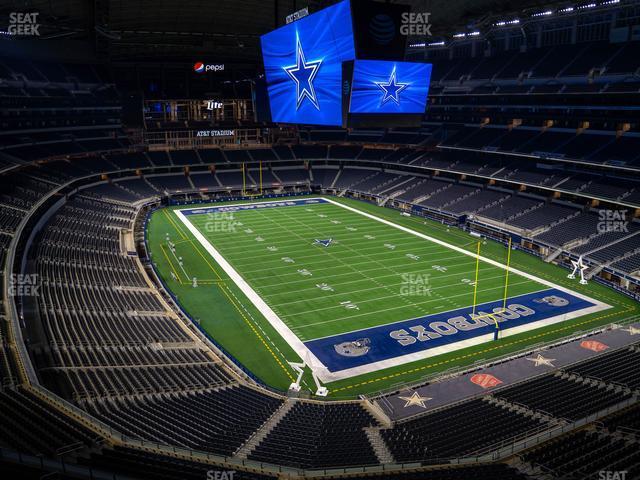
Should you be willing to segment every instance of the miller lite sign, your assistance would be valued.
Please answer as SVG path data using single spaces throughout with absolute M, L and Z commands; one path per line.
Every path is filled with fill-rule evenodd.
M 206 102 L 205 100 L 206 109 L 210 111 L 223 108 L 223 103 L 221 102 L 216 101 L 212 100 L 207 100 Z

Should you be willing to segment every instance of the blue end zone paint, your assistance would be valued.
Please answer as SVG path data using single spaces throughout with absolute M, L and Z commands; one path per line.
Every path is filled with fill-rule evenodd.
M 183 209 L 179 211 L 186 216 L 191 215 L 211 214 L 220 213 L 231 213 L 250 210 L 297 206 L 302 206 L 316 204 L 323 204 L 331 203 L 321 198 L 315 198 L 311 199 L 305 199 L 289 200 L 244 204 L 209 207 L 203 207 L 191 209 Z
M 460 309 L 352 332 L 309 341 L 304 343 L 331 372 L 343 370 L 426 350 L 453 344 L 483 335 L 493 336 L 496 326 L 489 318 L 486 323 L 481 320 L 471 321 L 472 307 Z M 507 303 L 508 313 L 498 319 L 500 330 L 505 331 L 520 326 L 581 310 L 596 305 L 592 303 L 560 290 L 552 288 L 550 289 L 510 298 Z M 502 310 L 502 300 L 482 304 L 477 307 L 476 315 Z M 360 341 L 360 345 L 351 345 L 356 341 Z M 337 350 L 341 350 L 344 354 L 339 354 Z

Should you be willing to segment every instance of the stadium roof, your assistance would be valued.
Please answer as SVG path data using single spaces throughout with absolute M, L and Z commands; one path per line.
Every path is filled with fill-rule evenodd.
M 259 36 L 283 24 L 285 16 L 307 5 L 311 13 L 337 2 L 335 0 L 194 0 L 186 1 L 164 0 L 58 0 L 54 2 L 47 0 L 6 1 L 0 8 L 0 20 L 5 24 L 11 11 L 39 11 L 43 38 L 85 38 L 96 42 L 97 46 L 109 44 L 108 52 L 112 59 L 150 59 L 177 60 L 195 56 L 210 55 L 218 61 L 249 63 L 259 61 Z M 413 12 L 431 12 L 432 31 L 435 35 L 449 33 L 458 27 L 469 26 L 470 21 L 481 22 L 484 18 L 514 11 L 514 3 L 506 0 L 398 0 L 391 3 L 411 4 Z M 539 0 L 522 0 L 517 3 L 519 10 L 544 5 L 554 2 Z

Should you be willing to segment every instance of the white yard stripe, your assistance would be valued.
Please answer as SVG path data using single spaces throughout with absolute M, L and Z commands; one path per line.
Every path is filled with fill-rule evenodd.
M 310 302 L 317 300 L 327 301 L 328 297 L 321 297 L 323 298 L 301 299 L 293 301 L 280 303 L 272 303 L 272 307 L 280 307 L 297 303 Z M 332 292 L 332 295 L 355 295 L 360 293 L 384 288 L 379 286 L 365 289 L 351 290 L 344 292 Z M 460 286 L 460 282 L 455 282 L 428 289 L 428 291 L 432 291 L 445 289 Z M 377 298 L 362 301 L 358 301 L 358 305 L 363 303 L 375 301 L 387 298 L 392 298 L 403 294 L 396 293 L 391 297 L 375 297 Z M 405 282 L 387 284 L 388 287 L 397 287 L 407 285 Z M 297 315 L 319 311 L 320 310 L 312 310 L 314 311 L 294 313 L 290 315 Z M 528 280 L 527 282 L 515 283 L 514 285 L 530 283 Z M 490 279 L 501 278 L 501 276 L 489 277 Z M 479 294 L 486 290 L 478 290 Z M 504 284 L 499 287 L 504 289 Z M 346 317 L 341 317 L 341 319 L 348 318 Z M 313 289 L 305 289 L 309 291 Z M 330 309 L 334 307 L 326 307 Z M 332 288 L 335 285 L 331 284 Z
M 396 249 L 394 250 L 387 249 L 379 244 L 375 249 L 380 252 L 367 254 L 372 257 L 383 256 L 388 257 L 391 253 L 402 254 L 402 258 L 408 253 L 424 253 L 420 250 L 413 249 L 403 250 Z M 248 270 L 244 273 L 248 274 L 262 272 L 266 269 L 271 271 L 288 268 L 291 268 L 291 264 L 281 265 L 283 260 L 279 259 L 266 260 L 266 262 L 274 263 L 274 267 L 269 267 L 253 270 Z M 295 258 L 299 253 L 303 253 L 305 251 L 301 249 L 294 251 L 286 250 L 286 256 L 296 259 Z M 318 270 L 317 265 L 331 262 L 332 260 L 328 259 L 323 261 L 313 261 L 314 270 Z M 459 254 L 454 257 L 439 257 L 437 258 L 439 266 L 445 260 L 455 258 L 459 258 Z M 304 257 L 304 261 L 307 261 L 311 256 L 312 258 L 326 256 L 325 254 L 312 256 L 306 255 Z M 356 262 L 352 263 L 353 266 L 369 264 L 371 261 Z M 239 268 L 244 264 L 237 262 L 234 262 Z M 432 257 L 425 257 L 420 259 L 426 261 Z M 398 260 L 401 258 L 389 258 L 389 260 Z M 467 264 L 473 264 L 470 260 Z M 382 247 L 384 251 L 379 251 Z M 320 268 L 319 270 L 324 270 L 324 268 Z M 325 247 L 317 247 L 321 249 Z
M 421 247 L 414 247 L 418 244 L 413 243 L 414 248 L 405 250 L 397 248 L 394 250 L 388 249 L 382 244 L 373 245 L 369 247 L 357 250 L 360 252 L 376 249 L 385 248 L 383 252 L 370 254 L 368 255 L 378 256 L 387 255 L 393 252 L 400 253 L 416 253 L 423 252 L 427 253 L 434 252 L 442 252 L 442 247 L 429 245 Z M 306 248 L 292 249 L 290 248 L 284 249 L 279 241 L 269 241 L 265 240 L 262 244 L 273 245 L 277 244 L 278 248 L 278 252 L 286 251 L 288 256 L 292 257 L 301 252 L 309 251 L 308 247 L 311 246 L 311 243 L 306 244 Z M 326 257 L 326 252 L 315 254 L 305 254 L 305 259 L 309 259 Z M 251 256 L 242 255 L 243 260 L 249 260 L 253 259 L 264 258 L 264 252 L 263 254 Z M 255 262 L 248 261 L 246 262 L 235 262 L 239 266 L 246 264 L 251 264 Z M 346 252 L 339 251 L 332 253 L 335 255 L 346 254 Z M 344 241 L 334 246 L 334 248 L 344 245 Z M 240 252 L 246 253 L 247 249 L 245 246 Z M 256 242 L 254 241 L 248 245 L 256 246 Z M 325 247 L 315 246 L 319 251 Z M 226 246 L 221 245 L 227 254 Z M 278 259 L 268 261 L 277 261 Z M 371 241 L 372 245 L 375 242 Z
M 401 306 L 378 310 L 354 315 L 340 317 L 335 319 L 306 324 L 298 328 L 306 328 L 311 326 L 337 322 L 366 315 L 370 315 L 402 308 L 406 308 L 406 306 Z M 332 306 L 309 310 L 301 312 L 293 313 L 286 315 L 286 319 L 301 315 L 307 315 L 328 310 L 344 308 L 340 305 L 334 305 Z M 372 299 L 357 301 L 358 305 L 402 296 L 397 293 L 391 296 L 377 297 Z M 440 298 L 414 302 L 415 305 L 420 306 L 442 300 Z M 479 294 L 499 289 L 504 289 L 504 284 L 482 290 L 478 290 Z M 457 295 L 448 295 L 449 298 L 457 298 L 471 295 L 471 290 Z M 513 285 L 519 285 L 531 282 L 524 280 L 520 282 L 514 282 Z M 449 285 L 430 289 L 437 290 L 445 288 L 449 288 L 453 285 Z M 501 278 L 499 277 L 491 277 L 494 278 Z
M 413 260 L 407 260 L 406 266 L 422 266 L 422 268 L 431 271 L 432 265 L 420 265 L 420 263 Z M 321 272 L 328 270 L 335 270 L 335 261 L 333 268 L 329 267 L 324 267 L 318 268 L 314 261 L 313 271 L 312 273 Z M 459 258 L 459 256 L 454 257 L 448 257 L 442 258 L 440 257 L 420 259 L 426 262 L 448 260 L 448 259 Z M 257 270 L 250 272 L 245 272 L 246 274 L 260 272 L 276 270 L 283 267 L 274 267 L 272 268 L 268 268 Z M 262 280 L 273 279 L 273 274 L 261 277 L 251 277 L 252 280 Z M 363 265 L 367 265 L 373 262 L 369 259 L 368 261 L 351 263 L 352 266 Z M 287 273 L 279 274 L 278 279 L 291 275 L 299 275 L 295 272 Z M 366 272 L 384 269 L 384 267 L 379 267 L 361 270 L 362 272 Z M 349 274 L 346 273 L 331 275 L 327 278 Z M 304 266 L 303 262 L 296 262 L 296 266 Z M 289 253 L 287 252 L 286 256 L 295 257 L 295 254 Z M 404 255 L 402 257 L 393 259 L 396 262 L 403 259 Z M 446 264 L 438 263 L 440 265 L 448 267 Z M 283 266 L 291 268 L 292 264 Z M 467 265 L 473 265 L 473 262 L 469 262 Z M 283 285 L 282 281 L 277 284 Z M 390 252 L 383 252 L 388 255 Z M 403 266 L 395 265 L 399 268 Z M 398 272 L 401 273 L 410 273 L 408 272 Z M 316 262 L 318 263 L 326 263 L 324 262 Z M 239 267 L 241 265 L 235 264 Z M 375 256 L 379 256 L 376 253 Z
M 331 282 L 331 286 L 333 287 L 345 285 L 353 283 L 359 283 L 366 280 L 361 279 L 356 280 L 352 280 L 345 282 Z M 438 281 L 443 278 L 462 275 L 459 271 L 445 275 L 437 275 L 437 279 Z M 425 272 L 413 270 L 406 272 L 402 272 L 400 275 L 420 274 Z M 377 279 L 393 277 L 399 275 L 394 273 L 376 277 Z M 301 292 L 309 290 L 317 290 L 316 286 L 302 289 L 296 289 L 296 292 Z M 281 284 L 277 284 L 266 286 L 268 289 L 269 287 L 273 288 L 284 285 L 289 285 L 280 283 Z M 493 268 L 485 267 L 485 269 L 481 268 L 479 270 L 480 272 L 493 270 Z M 359 292 L 360 290 L 355 291 L 350 291 L 345 293 Z M 260 289 L 264 290 L 265 286 Z M 453 284 L 448 285 L 453 287 Z M 325 281 L 324 283 L 329 283 Z M 279 295 L 275 293 L 274 295 Z
M 243 231 L 242 233 L 247 236 L 246 240 L 235 238 L 225 242 L 227 245 L 227 249 L 231 254 L 235 251 L 246 251 L 247 247 L 255 245 L 255 237 L 259 236 L 264 238 L 264 242 L 278 242 L 281 246 L 296 245 L 300 243 L 300 240 L 283 240 L 283 238 L 290 238 L 286 236 L 270 237 L 262 232 L 255 230 L 250 225 L 249 228 L 253 230 L 249 235 Z M 366 233 L 360 233 L 345 235 L 338 233 L 327 231 L 323 235 L 332 237 L 344 244 L 353 240 L 365 240 Z M 375 240 L 387 242 L 395 238 L 401 238 L 401 236 L 394 232 L 393 234 L 379 234 L 372 235 L 376 238 L 369 241 L 373 242 Z M 305 238 L 301 238 L 306 241 L 313 241 L 315 238 Z M 233 244 L 235 246 L 228 246 L 229 244 Z M 280 233 L 283 227 L 281 225 Z M 318 230 L 314 228 L 313 230 Z
M 373 283 L 378 285 L 393 295 L 394 298 L 397 297 L 396 293 L 388 286 L 380 282 L 375 278 L 365 274 L 362 270 L 356 269 L 349 260 L 345 262 L 341 258 L 337 258 L 337 260 L 348 268 L 370 280 Z M 282 215 L 308 229 L 318 230 L 287 214 L 285 210 L 281 210 Z M 357 257 L 363 257 L 371 259 L 371 255 L 363 254 L 359 251 L 347 245 L 343 244 L 343 246 L 353 253 Z M 398 298 L 408 306 L 413 307 L 419 310 L 419 306 L 406 296 L 402 296 Z M 399 274 L 401 273 L 392 268 L 383 264 L 380 260 L 373 259 L 372 262 L 376 263 L 388 271 Z M 334 256 L 331 252 L 329 255 Z
M 364 277 L 373 283 L 377 284 L 381 287 L 393 294 L 394 298 L 397 295 L 387 286 L 377 281 L 376 279 L 369 276 L 361 270 L 356 269 L 350 262 L 337 257 L 333 252 L 329 251 L 325 254 L 335 259 L 338 263 L 343 265 L 348 270 L 350 270 L 357 275 Z M 307 229 L 315 230 L 314 228 L 284 213 L 283 213 L 287 218 L 301 225 Z M 407 306 L 418 308 L 413 302 L 405 297 L 399 298 L 404 301 Z M 290 229 L 282 227 L 292 235 L 296 236 L 302 239 L 305 239 L 296 232 Z M 357 254 L 355 250 L 349 246 L 343 245 L 349 250 Z M 386 269 L 393 272 L 393 269 L 385 266 Z M 271 219 L 275 223 L 279 223 L 272 219 Z M 380 262 L 376 262 L 381 265 Z

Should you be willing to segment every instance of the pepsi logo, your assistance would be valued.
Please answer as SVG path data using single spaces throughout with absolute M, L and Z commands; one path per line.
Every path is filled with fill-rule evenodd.
M 201 62 L 196 62 L 193 67 L 193 70 L 197 73 L 209 72 L 210 71 L 217 72 L 225 70 L 225 64 L 204 64 Z

